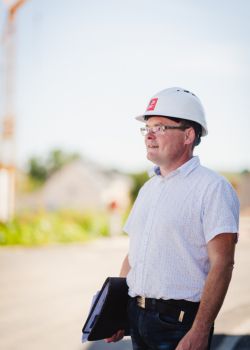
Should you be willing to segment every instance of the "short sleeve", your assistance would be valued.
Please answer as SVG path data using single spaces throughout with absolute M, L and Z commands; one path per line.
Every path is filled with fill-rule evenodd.
M 223 178 L 222 178 L 217 181 L 209 185 L 203 199 L 202 221 L 204 234 L 206 242 L 210 241 L 213 238 L 217 235 L 221 233 L 232 233 L 237 234 L 239 230 L 239 201 L 236 193 L 230 183 Z

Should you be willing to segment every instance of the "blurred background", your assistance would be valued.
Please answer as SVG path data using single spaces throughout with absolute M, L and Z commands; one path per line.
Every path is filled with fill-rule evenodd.
M 57 345 L 64 349 L 75 350 L 90 346 L 80 344 L 81 328 L 92 296 L 107 275 L 118 275 L 120 264 L 128 248 L 128 241 L 121 229 L 140 187 L 148 178 L 147 172 L 153 164 L 146 160 L 143 140 L 139 131 L 140 124 L 133 118 L 144 112 L 151 96 L 165 87 L 178 86 L 191 90 L 199 96 L 205 108 L 209 133 L 195 150 L 203 165 L 211 168 L 225 176 L 236 189 L 241 203 L 240 239 L 237 259 L 241 263 L 236 271 L 229 294 L 218 321 L 215 349 L 249 349 L 250 320 L 249 285 L 244 267 L 249 264 L 250 232 L 250 154 L 249 121 L 250 99 L 249 85 L 250 71 L 250 25 L 249 20 L 250 4 L 248 0 L 211 1 L 117 0 L 70 0 L 0 0 L 0 274 L 0 348 L 5 350 L 16 349 L 54 349 Z M 128 340 L 110 347 L 130 347 Z M 97 347 L 108 346 L 97 343 Z

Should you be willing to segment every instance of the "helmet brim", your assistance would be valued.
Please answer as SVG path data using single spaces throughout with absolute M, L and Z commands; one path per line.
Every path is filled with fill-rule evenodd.
M 142 122 L 146 122 L 145 115 L 139 115 L 141 116 L 137 116 L 134 118 L 138 121 Z

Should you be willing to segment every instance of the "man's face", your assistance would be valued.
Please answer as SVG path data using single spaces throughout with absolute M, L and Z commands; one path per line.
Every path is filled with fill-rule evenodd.
M 185 140 L 185 131 L 178 129 L 168 129 L 162 134 L 157 134 L 150 131 L 145 137 L 145 141 L 147 152 L 147 158 L 154 163 L 160 166 L 167 166 L 172 163 L 178 161 L 181 156 L 182 156 L 186 149 Z M 169 118 L 157 116 L 153 116 L 148 119 L 146 126 L 151 127 L 162 125 L 173 126 L 179 126 L 180 124 L 174 121 Z

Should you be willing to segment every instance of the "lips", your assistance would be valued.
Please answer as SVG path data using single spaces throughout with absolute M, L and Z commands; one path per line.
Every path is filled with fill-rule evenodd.
M 156 145 L 147 145 L 148 150 L 149 149 L 154 149 L 159 147 Z

